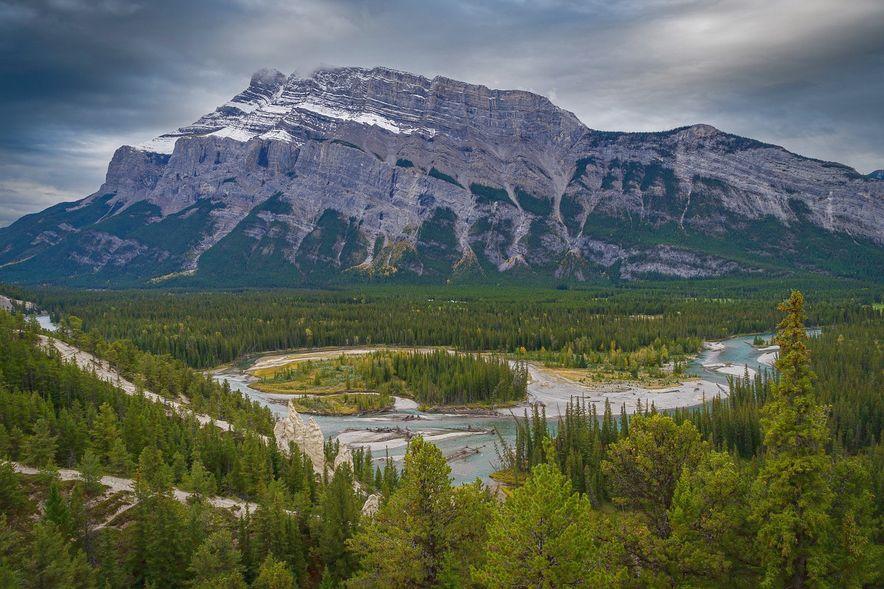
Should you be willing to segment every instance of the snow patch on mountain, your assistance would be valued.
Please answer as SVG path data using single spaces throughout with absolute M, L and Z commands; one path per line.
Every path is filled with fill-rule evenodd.
M 294 108 L 311 111 L 325 117 L 349 121 L 353 121 L 361 124 L 378 126 L 395 133 L 405 132 L 410 134 L 411 130 L 403 130 L 393 121 L 377 114 L 364 112 L 358 113 L 352 113 L 342 109 L 338 109 L 321 104 L 310 102 L 304 102 L 294 106 Z
M 146 142 L 133 146 L 134 147 L 142 151 L 168 155 L 173 153 L 175 144 L 180 135 L 176 136 L 170 135 L 162 135 Z

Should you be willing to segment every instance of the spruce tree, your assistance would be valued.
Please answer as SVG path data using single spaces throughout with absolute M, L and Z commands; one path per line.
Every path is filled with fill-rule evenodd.
M 281 481 L 272 481 L 260 499 L 259 508 L 251 519 L 250 526 L 251 537 L 250 542 L 253 553 L 250 558 L 253 563 L 263 562 L 269 556 L 286 563 L 287 569 L 293 572 L 297 579 L 304 579 L 306 567 L 303 542 L 297 516 L 288 511 L 287 490 Z
M 25 462 L 30 465 L 41 468 L 53 467 L 55 460 L 55 455 L 57 447 L 57 436 L 52 434 L 48 421 L 44 418 L 41 418 L 36 421 L 33 434 L 25 439 L 25 446 L 23 450 L 23 457 Z
M 242 577 L 243 569 L 241 562 L 241 554 L 234 542 L 232 534 L 226 529 L 222 528 L 210 535 L 194 552 L 191 558 L 189 570 L 192 576 L 192 581 L 196 586 L 217 587 L 225 587 L 246 586 Z
M 70 539 L 73 534 L 72 517 L 71 512 L 67 503 L 61 494 L 57 480 L 53 480 L 49 485 L 48 495 L 44 507 L 44 519 L 55 524 L 56 529 L 64 536 L 66 540 Z
M 793 291 L 788 299 L 777 308 L 786 315 L 779 324 L 775 341 L 781 347 L 776 365 L 780 380 L 772 386 L 771 397 L 762 410 L 762 425 L 764 433 L 764 462 L 754 485 L 754 517 L 759 526 L 758 541 L 762 548 L 765 586 L 799 588 L 818 584 L 827 566 L 827 556 L 824 546 L 832 531 L 832 520 L 828 512 L 833 499 L 829 481 L 832 466 L 825 450 L 829 437 L 825 409 L 817 403 L 814 397 L 805 325 L 804 297 L 799 291 Z
M 316 536 L 317 542 L 317 552 L 325 566 L 325 570 L 334 580 L 338 581 L 348 578 L 356 569 L 356 560 L 346 543 L 354 532 L 360 516 L 361 504 L 353 488 L 353 476 L 348 464 L 344 464 L 335 470 L 333 477 L 322 496 L 319 504 Z
M 21 510 L 25 507 L 27 500 L 20 483 L 19 476 L 15 471 L 11 463 L 4 461 L 0 461 L 0 513 L 13 517 L 19 514 Z
M 668 568 L 672 583 L 677 586 L 723 585 L 753 587 L 757 585 L 757 552 L 755 548 L 755 529 L 748 520 L 748 497 L 751 480 L 745 468 L 741 468 L 728 453 L 721 452 L 708 452 L 697 467 L 683 471 L 675 490 L 669 515 L 672 532 L 666 543 L 667 555 L 671 562 Z
M 96 453 L 91 449 L 87 449 L 84 453 L 78 466 L 83 480 L 86 492 L 90 495 L 97 495 L 102 491 L 103 487 L 101 482 L 102 476 L 102 468 L 100 459 Z
M 36 524 L 33 531 L 33 540 L 25 555 L 21 578 L 26 581 L 27 586 L 41 589 L 57 588 L 87 588 L 95 586 L 94 576 L 88 565 L 84 553 L 73 547 L 52 522 L 44 521 Z

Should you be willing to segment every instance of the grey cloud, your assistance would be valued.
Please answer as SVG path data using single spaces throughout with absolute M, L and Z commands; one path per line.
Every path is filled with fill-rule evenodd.
M 131 2 L 123 0 L 0 0 L 0 224 L 59 200 L 72 200 L 97 189 L 116 145 L 139 142 L 192 121 L 242 89 L 253 71 L 266 66 L 304 75 L 321 65 L 387 66 L 432 76 L 443 75 L 495 87 L 527 89 L 548 95 L 593 128 L 650 131 L 704 121 L 731 132 L 782 145 L 804 155 L 844 162 L 864 172 L 884 166 L 884 35 L 884 4 L 877 0 L 624 0 L 619 2 L 552 0 L 456 0 L 416 3 L 404 0 L 260 0 Z

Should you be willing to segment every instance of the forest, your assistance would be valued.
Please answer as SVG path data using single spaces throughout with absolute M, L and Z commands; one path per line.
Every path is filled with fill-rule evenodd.
M 39 326 L 20 315 L 0 314 L 0 521 L 0 586 L 19 587 L 752 587 L 873 587 L 884 583 L 882 514 L 882 314 L 865 296 L 834 296 L 805 310 L 804 296 L 795 291 L 777 308 L 767 292 L 742 298 L 715 297 L 694 301 L 643 293 L 611 294 L 609 311 L 583 312 L 593 298 L 568 292 L 560 296 L 526 294 L 526 309 L 476 302 L 475 310 L 458 315 L 458 304 L 408 296 L 411 308 L 383 311 L 395 322 L 428 307 L 463 321 L 450 326 L 433 316 L 420 336 L 508 346 L 527 342 L 527 326 L 540 326 L 549 342 L 532 349 L 562 349 L 563 343 L 598 337 L 585 353 L 609 350 L 618 323 L 628 332 L 615 347 L 634 351 L 657 340 L 673 345 L 712 332 L 760 331 L 776 324 L 780 353 L 775 372 L 730 380 L 730 397 L 666 414 L 645 406 L 633 416 L 609 404 L 601 415 L 577 398 L 553 426 L 539 409 L 518 419 L 516 442 L 499 446 L 503 485 L 452 484 L 450 467 L 440 449 L 418 437 L 412 438 L 402 464 L 357 449 L 351 465 L 317 470 L 297 446 L 282 450 L 267 439 L 273 417 L 228 388 L 213 383 L 189 367 L 215 364 L 212 345 L 189 357 L 164 347 L 175 337 L 153 339 L 137 331 L 155 320 L 160 334 L 179 319 L 182 350 L 200 351 L 192 322 L 209 321 L 230 294 L 212 294 L 201 309 L 185 294 L 175 314 L 159 307 L 163 295 L 96 294 L 93 308 L 82 292 L 63 304 L 59 293 L 40 295 L 62 317 L 63 336 L 111 360 L 131 380 L 238 425 L 227 431 L 118 388 L 43 346 Z M 292 293 L 243 293 L 244 300 L 266 305 L 264 323 L 302 314 L 314 338 L 326 316 L 331 334 L 361 324 L 360 338 L 384 326 L 368 320 L 392 305 L 389 292 L 345 310 L 313 308 L 320 295 L 304 294 L 276 314 L 272 303 Z M 389 382 L 388 369 L 405 383 L 444 382 L 450 355 L 438 352 L 395 365 L 395 355 L 365 356 L 368 381 Z M 498 322 L 482 334 L 475 332 L 471 314 L 498 315 Z M 238 345 L 254 345 L 274 330 L 242 332 Z M 131 491 L 109 489 L 107 475 L 131 481 Z M 377 512 L 362 514 L 363 503 L 371 493 L 379 497 Z M 807 337 L 806 324 L 826 324 L 820 336 Z M 327 463 L 341 450 L 336 444 L 325 444 Z M 391 321 L 389 338 L 402 335 Z M 611 328 L 595 335 L 589 325 Z
M 695 352 L 703 340 L 769 330 L 777 321 L 772 302 L 795 286 L 778 281 L 722 279 L 714 281 L 681 282 L 559 290 L 510 287 L 379 287 L 340 291 L 283 290 L 226 292 L 37 290 L 26 295 L 60 319 L 77 321 L 86 335 L 109 341 L 128 340 L 143 351 L 169 355 L 196 368 L 209 368 L 263 351 L 336 346 L 396 345 L 405 347 L 448 346 L 462 351 L 535 352 L 546 361 L 549 352 L 563 352 L 572 362 L 593 361 L 592 355 L 618 350 L 625 354 L 649 347 L 674 354 Z M 825 325 L 873 316 L 871 303 L 880 302 L 880 289 L 865 284 L 806 279 L 814 294 L 808 308 L 810 325 Z
M 301 393 L 319 396 L 357 391 L 362 389 L 388 396 L 392 395 L 408 397 L 427 407 L 506 404 L 525 399 L 527 384 L 527 368 L 522 364 L 511 365 L 503 358 L 438 349 L 434 350 L 383 350 L 361 355 L 341 355 L 333 360 L 296 362 L 278 367 L 259 369 L 251 373 L 262 378 L 255 386 L 260 390 L 275 393 Z

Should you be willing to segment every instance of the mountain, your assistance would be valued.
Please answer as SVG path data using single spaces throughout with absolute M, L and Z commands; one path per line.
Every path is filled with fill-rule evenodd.
M 867 174 L 867 176 L 866 177 L 870 179 L 877 180 L 884 180 L 884 169 L 879 169 Z
M 111 160 L 105 182 L 96 193 L 76 202 L 59 204 L 0 230 L 0 280 L 25 283 L 42 282 L 96 286 L 158 283 L 212 285 L 299 285 L 372 278 L 443 281 L 453 277 L 584 280 L 599 276 L 620 279 L 663 276 L 692 277 L 808 271 L 880 279 L 884 265 L 884 185 L 843 165 L 801 157 L 779 147 L 728 134 L 703 124 L 653 134 L 593 131 L 542 96 L 523 91 L 494 90 L 441 77 L 431 79 L 388 69 L 339 68 L 321 70 L 305 78 L 265 69 L 254 74 L 247 89 L 196 122 L 138 146 L 120 146 Z

